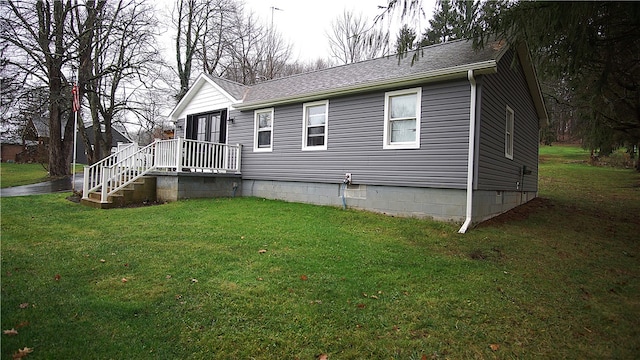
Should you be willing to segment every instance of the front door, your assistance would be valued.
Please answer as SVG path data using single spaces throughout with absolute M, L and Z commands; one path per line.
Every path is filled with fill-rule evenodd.
M 226 116 L 226 109 L 213 112 L 188 116 L 187 120 L 185 138 L 195 140 L 226 144 Z

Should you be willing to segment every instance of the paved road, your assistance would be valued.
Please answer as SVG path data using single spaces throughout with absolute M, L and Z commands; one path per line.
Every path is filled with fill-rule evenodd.
M 6 197 L 21 196 L 45 194 L 59 192 L 66 192 L 71 191 L 72 187 L 71 177 L 70 176 L 66 178 L 34 184 L 0 189 L 0 197 Z M 83 178 L 81 174 L 75 174 L 75 191 L 82 191 L 83 182 Z

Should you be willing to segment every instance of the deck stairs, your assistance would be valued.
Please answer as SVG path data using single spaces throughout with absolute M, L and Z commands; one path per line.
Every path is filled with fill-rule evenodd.
M 107 196 L 107 202 L 101 202 L 101 192 L 91 192 L 87 198 L 81 199 L 81 203 L 91 207 L 103 209 L 126 207 L 135 204 L 147 204 L 156 202 L 156 176 L 141 176 L 120 189 Z
M 240 165 L 241 145 L 232 145 L 184 139 L 179 138 L 171 140 L 158 140 L 142 148 L 136 144 L 121 144 L 115 153 L 95 164 L 85 167 L 84 171 L 82 204 L 98 208 L 105 208 L 122 207 L 138 203 L 156 201 L 156 179 L 153 175 L 157 173 L 167 174 L 185 172 L 198 172 L 215 174 L 230 173 L 240 174 Z

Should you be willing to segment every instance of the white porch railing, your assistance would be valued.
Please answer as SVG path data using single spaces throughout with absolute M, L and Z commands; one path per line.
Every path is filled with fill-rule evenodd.
M 90 193 L 100 191 L 100 201 L 105 203 L 110 195 L 152 171 L 179 172 L 188 171 L 210 173 L 231 173 L 240 174 L 241 154 L 241 144 L 231 145 L 185 139 L 180 138 L 171 140 L 159 140 L 147 146 L 140 148 L 136 145 L 119 148 L 117 152 L 95 164 L 84 168 L 83 198 L 88 198 Z

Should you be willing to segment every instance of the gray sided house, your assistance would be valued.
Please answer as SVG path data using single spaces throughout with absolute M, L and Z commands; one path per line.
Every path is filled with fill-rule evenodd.
M 112 144 L 111 142 L 112 151 L 118 147 L 118 144 L 130 144 L 134 142 L 127 137 L 127 136 L 114 127 L 112 127 Z M 78 133 L 77 138 L 76 161 L 81 164 L 88 164 L 87 150 L 84 143 Z M 90 142 L 94 147 L 95 141 L 95 136 L 92 124 L 86 124 L 85 129 Z
M 344 206 L 403 216 L 427 217 L 445 221 L 465 222 L 460 231 L 465 232 L 469 226 L 495 216 L 536 197 L 538 189 L 538 129 L 547 122 L 547 116 L 536 75 L 526 48 L 509 48 L 504 42 L 495 42 L 476 52 L 469 41 L 454 41 L 424 48 L 412 64 L 412 53 L 400 60 L 394 56 L 326 69 L 246 86 L 208 75 L 201 75 L 170 115 L 176 123 L 176 137 L 242 145 L 240 195 L 325 205 Z M 342 181 L 350 173 L 350 183 L 345 186 Z
M 34 117 L 28 121 L 23 134 L 23 141 L 32 145 L 26 147 L 31 151 L 25 151 L 25 161 L 47 161 L 44 159 L 48 158 L 48 148 L 50 133 L 48 119 L 44 117 Z M 88 164 L 87 153 L 86 148 L 78 132 L 77 136 L 76 161 L 80 164 Z M 133 142 L 129 138 L 116 128 L 112 126 L 112 148 L 117 148 L 119 143 L 128 144 Z M 93 147 L 95 143 L 94 138 L 93 125 L 88 122 L 85 127 L 89 140 Z M 66 124 L 66 119 L 63 119 L 63 128 Z

